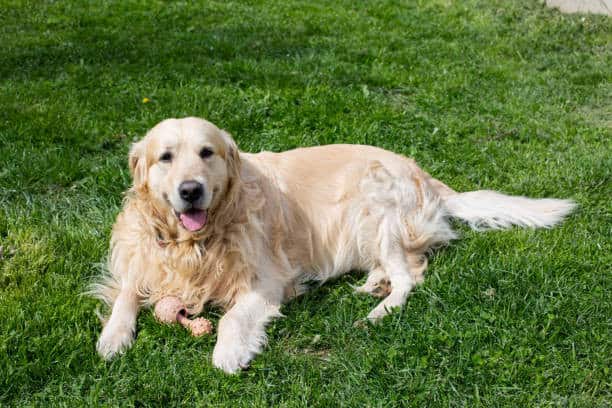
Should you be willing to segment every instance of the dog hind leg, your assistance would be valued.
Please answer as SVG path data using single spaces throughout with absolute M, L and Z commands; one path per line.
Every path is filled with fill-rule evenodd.
M 415 285 L 416 281 L 410 271 L 410 267 L 399 235 L 396 231 L 399 225 L 393 216 L 386 216 L 383 220 L 380 233 L 380 257 L 379 262 L 390 283 L 391 290 L 388 296 L 374 309 L 368 315 L 369 320 L 375 322 L 390 313 L 393 308 L 399 307 L 404 305 L 409 294 Z
M 382 267 L 378 267 L 370 271 L 367 278 L 366 282 L 362 285 L 355 288 L 355 292 L 363 294 L 369 294 L 373 296 L 383 298 L 389 295 L 391 290 L 390 282 L 387 275 L 385 271 Z

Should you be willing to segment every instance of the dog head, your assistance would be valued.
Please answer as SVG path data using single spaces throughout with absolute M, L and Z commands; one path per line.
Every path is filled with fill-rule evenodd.
M 230 185 L 232 179 L 238 177 L 240 163 L 237 146 L 229 134 L 206 120 L 191 117 L 180 119 L 168 119 L 161 122 L 151 129 L 143 139 L 132 146 L 129 156 L 129 163 L 134 185 L 133 190 L 144 191 L 156 202 L 157 206 L 173 212 L 182 228 L 194 233 L 204 229 L 208 221 L 209 212 L 220 204 Z

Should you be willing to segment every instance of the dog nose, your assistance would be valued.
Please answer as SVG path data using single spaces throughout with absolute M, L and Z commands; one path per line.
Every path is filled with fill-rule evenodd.
M 204 192 L 203 185 L 199 182 L 192 180 L 182 182 L 179 186 L 179 193 L 181 198 L 186 201 L 190 203 L 196 201 L 202 197 Z

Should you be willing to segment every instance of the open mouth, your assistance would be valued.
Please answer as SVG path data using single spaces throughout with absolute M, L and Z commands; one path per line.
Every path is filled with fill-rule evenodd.
M 195 232 L 201 229 L 206 225 L 207 221 L 207 210 L 197 209 L 193 208 L 181 213 L 175 212 L 180 221 L 181 225 L 186 229 L 191 232 Z

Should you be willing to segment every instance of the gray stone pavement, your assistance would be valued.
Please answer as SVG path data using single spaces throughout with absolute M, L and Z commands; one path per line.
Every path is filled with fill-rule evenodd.
M 612 15 L 612 0 L 546 0 L 547 7 L 557 8 L 564 13 L 592 13 L 608 15 L 608 16 Z

